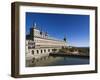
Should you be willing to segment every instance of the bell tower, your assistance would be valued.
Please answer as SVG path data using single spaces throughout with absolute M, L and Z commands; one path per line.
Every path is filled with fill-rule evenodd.
M 40 31 L 38 27 L 37 26 L 36 22 L 34 22 L 32 26 L 32 28 L 30 28 L 30 35 L 32 40 L 34 40 L 34 37 L 40 37 Z

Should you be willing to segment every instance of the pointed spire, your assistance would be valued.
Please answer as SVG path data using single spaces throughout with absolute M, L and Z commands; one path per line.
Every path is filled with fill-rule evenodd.
M 36 28 L 37 27 L 36 22 L 33 22 L 33 28 Z
M 35 21 L 34 23 L 34 27 L 36 27 L 37 26 Z

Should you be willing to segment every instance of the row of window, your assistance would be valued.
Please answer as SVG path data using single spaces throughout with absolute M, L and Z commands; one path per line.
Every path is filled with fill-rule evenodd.
M 34 46 L 28 46 L 28 49 L 34 49 L 36 47 Z
M 47 52 L 45 48 L 44 50 L 43 50 L 40 50 L 42 54 L 43 52 L 44 51 L 45 54 Z M 39 50 L 37 50 L 36 49 L 36 53 L 39 54 Z M 32 54 L 34 54 L 34 50 L 32 50 Z M 50 53 L 50 49 L 48 49 L 48 53 L 49 51 Z
M 35 43 L 33 42 L 28 42 L 28 45 L 35 45 Z

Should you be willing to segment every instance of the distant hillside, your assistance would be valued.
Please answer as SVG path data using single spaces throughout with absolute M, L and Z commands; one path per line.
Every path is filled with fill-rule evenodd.
M 89 56 L 89 47 L 68 47 L 60 49 L 60 52 L 68 53 L 76 51 L 78 51 L 80 55 L 85 55 Z
M 89 50 L 90 52 L 89 48 L 90 47 L 76 47 L 81 54 L 89 55 Z

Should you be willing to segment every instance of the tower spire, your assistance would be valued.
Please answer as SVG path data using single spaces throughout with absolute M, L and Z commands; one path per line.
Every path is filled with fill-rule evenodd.
M 37 26 L 35 21 L 34 23 L 34 27 L 36 27 Z
M 37 26 L 36 22 L 33 22 L 32 26 L 34 27 L 32 28 L 37 28 Z

